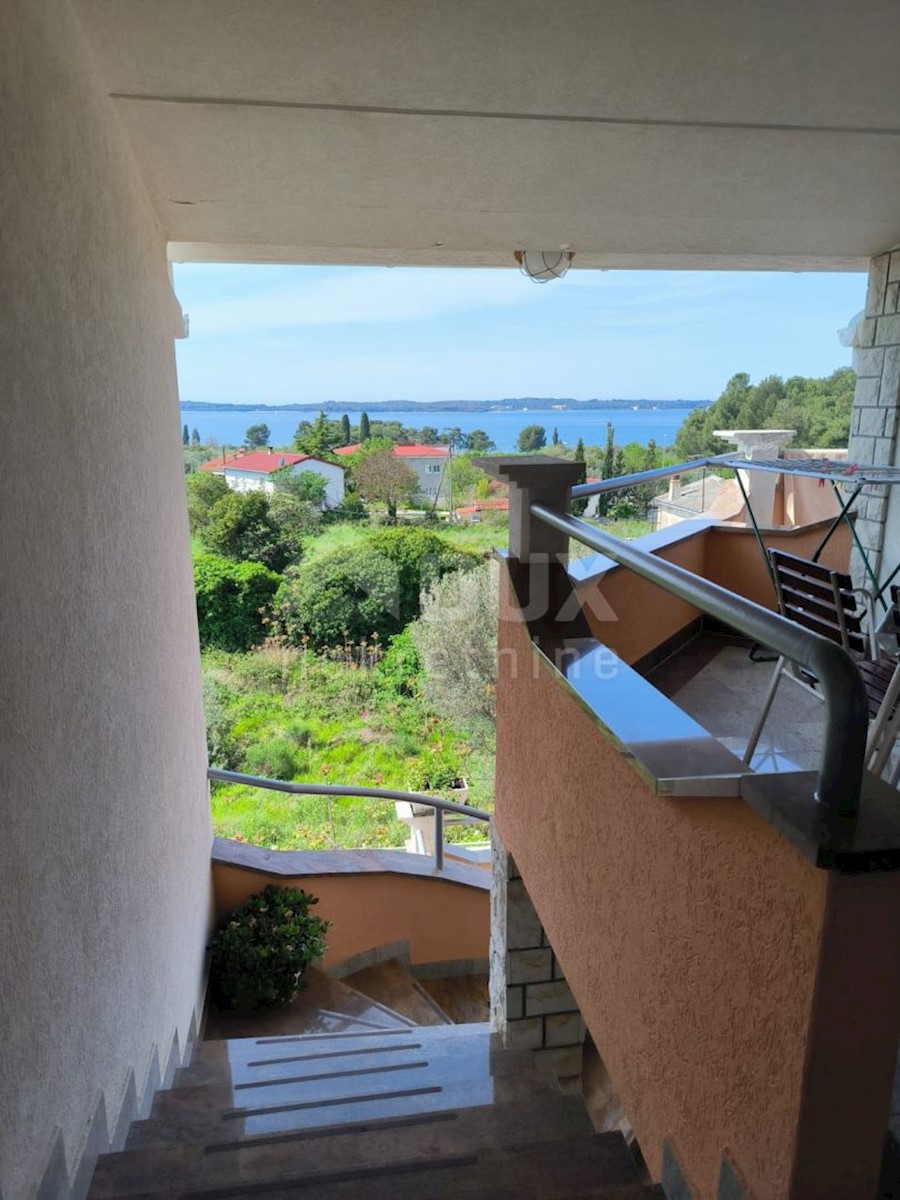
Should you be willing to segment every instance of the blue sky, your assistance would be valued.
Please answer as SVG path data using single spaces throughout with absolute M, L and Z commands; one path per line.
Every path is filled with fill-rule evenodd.
M 864 304 L 865 275 L 851 274 L 571 271 L 565 279 L 538 286 L 514 270 L 179 264 L 174 269 L 176 292 L 190 320 L 190 337 L 177 346 L 181 400 L 241 403 L 486 399 L 523 396 L 590 398 L 715 399 L 732 373 L 746 370 L 754 380 L 769 374 L 823 375 L 850 363 L 850 351 L 839 344 L 837 333 Z

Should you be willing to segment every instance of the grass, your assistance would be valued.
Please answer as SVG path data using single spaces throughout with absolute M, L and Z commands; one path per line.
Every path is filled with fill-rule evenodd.
M 488 553 L 496 546 L 506 546 L 508 538 L 508 523 L 506 519 L 498 520 L 492 517 L 491 521 L 477 524 L 443 523 L 428 527 L 447 540 L 457 549 L 480 553 Z M 337 550 L 347 550 L 364 541 L 371 531 L 371 527 L 365 522 L 328 525 L 305 545 L 303 562 L 315 561 L 325 555 Z
M 428 765 L 448 762 L 469 781 L 469 801 L 474 807 L 493 809 L 493 730 L 463 731 L 438 718 L 426 705 L 415 677 L 399 678 L 378 668 L 370 669 L 324 659 L 310 652 L 271 644 L 243 655 L 208 651 L 203 656 L 204 689 L 211 762 L 217 766 L 278 779 L 407 790 Z M 215 784 L 211 792 L 215 834 L 276 849 L 374 848 L 403 846 L 408 830 L 394 815 L 393 803 L 353 798 L 297 797 L 261 789 Z M 507 522 L 494 516 L 484 523 L 444 525 L 437 530 L 458 549 L 484 553 L 507 542 Z M 331 552 L 349 549 L 369 536 L 368 524 L 328 525 L 308 544 L 304 558 L 307 563 Z M 620 520 L 603 526 L 617 537 L 630 538 L 650 531 L 650 522 Z M 481 840 L 485 830 L 479 825 L 448 828 L 448 841 Z M 573 543 L 573 555 L 590 551 Z
M 411 775 L 421 772 L 423 763 L 448 760 L 470 781 L 470 802 L 477 807 L 493 807 L 493 744 L 489 734 L 476 739 L 460 733 L 430 713 L 416 691 L 406 696 L 387 686 L 378 669 L 361 669 L 323 660 L 308 652 L 268 648 L 242 655 L 208 652 L 203 659 L 212 761 L 235 770 L 286 780 L 407 789 Z M 298 797 L 236 785 L 214 785 L 211 799 L 215 834 L 277 849 L 403 846 L 407 829 L 395 816 L 392 802 L 348 798 Z M 471 840 L 474 832 L 466 826 L 447 831 L 451 840 Z

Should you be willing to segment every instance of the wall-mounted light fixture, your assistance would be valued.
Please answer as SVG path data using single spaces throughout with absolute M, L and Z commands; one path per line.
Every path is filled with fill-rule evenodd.
M 533 251 L 521 250 L 515 252 L 515 258 L 523 274 L 538 283 L 545 283 L 553 279 L 562 278 L 568 270 L 575 254 L 566 244 L 555 250 Z

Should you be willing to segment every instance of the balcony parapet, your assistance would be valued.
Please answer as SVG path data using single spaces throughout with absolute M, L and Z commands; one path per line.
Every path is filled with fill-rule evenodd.
M 844 872 L 891 871 L 900 868 L 900 813 L 895 790 L 863 770 L 867 715 L 862 683 L 850 658 L 839 648 L 733 592 L 661 558 L 658 552 L 708 535 L 719 526 L 704 518 L 627 544 L 566 515 L 573 463 L 545 458 L 542 465 L 512 459 L 482 460 L 484 467 L 510 484 L 512 506 L 522 515 L 518 526 L 511 528 L 510 552 L 505 560 L 516 603 L 502 615 L 526 623 L 536 661 L 579 701 L 603 734 L 657 794 L 672 796 L 742 797 L 815 866 Z M 705 614 L 815 670 L 826 695 L 826 732 L 820 772 L 798 771 L 760 774 L 750 770 L 720 742 L 598 640 L 586 626 L 583 605 L 592 582 L 619 565 L 659 587 L 660 607 L 681 602 L 687 622 Z M 570 535 L 597 550 L 597 556 L 569 567 L 567 549 Z M 546 473 L 540 496 L 555 497 L 553 506 L 532 497 L 538 472 Z M 524 516 L 554 532 L 556 538 L 532 532 Z

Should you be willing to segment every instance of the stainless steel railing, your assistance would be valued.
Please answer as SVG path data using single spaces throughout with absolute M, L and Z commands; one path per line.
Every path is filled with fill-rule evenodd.
M 639 484 L 670 478 L 708 467 L 716 467 L 727 463 L 733 465 L 736 455 L 734 451 L 717 456 L 703 456 L 674 465 L 651 469 L 627 476 L 618 476 L 577 485 L 570 489 L 573 499 L 593 496 L 617 491 Z
M 210 767 L 207 772 L 208 780 L 239 784 L 293 794 L 360 798 L 408 802 L 432 808 L 435 816 L 434 845 L 434 865 L 436 870 L 442 870 L 444 865 L 444 812 L 456 813 L 472 822 L 490 822 L 491 814 L 483 810 L 426 794 L 388 789 L 290 782 L 249 775 Z
M 813 673 L 821 685 L 826 710 L 825 733 L 816 794 L 822 808 L 848 815 L 857 813 L 863 777 L 868 718 L 867 702 L 862 679 L 852 659 L 840 646 L 751 601 L 663 559 L 575 518 L 538 503 L 530 504 L 530 515 L 636 573 L 650 582 Z M 658 473 L 650 472 L 605 482 L 627 487 Z M 585 494 L 583 489 L 575 488 L 573 494 Z M 603 490 L 617 490 L 612 485 Z

